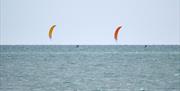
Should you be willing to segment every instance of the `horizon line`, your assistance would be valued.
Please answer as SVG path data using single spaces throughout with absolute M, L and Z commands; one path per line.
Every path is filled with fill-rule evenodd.
M 73 46 L 77 45 L 84 46 L 102 46 L 100 45 L 105 46 L 119 46 L 117 45 L 122 46 L 129 46 L 133 45 L 131 46 L 135 45 L 136 46 L 137 45 L 142 46 L 146 45 L 149 46 L 147 45 L 152 46 L 157 46 L 155 45 L 160 46 L 164 46 L 162 45 L 167 46 L 169 45 L 170 46 L 174 45 L 179 46 L 180 46 L 180 44 L 0 44 L 0 46 L 7 46 L 5 45 L 9 46 L 13 45 L 11 46 L 16 45 L 26 45 L 24 46 L 28 45 L 37 46 L 35 45 L 39 46 L 38 45 L 42 46 L 40 45 L 44 46 L 42 45 L 49 46 L 47 45 L 57 46 L 55 45 L 60 46 L 67 46 L 65 45 L 69 46 Z

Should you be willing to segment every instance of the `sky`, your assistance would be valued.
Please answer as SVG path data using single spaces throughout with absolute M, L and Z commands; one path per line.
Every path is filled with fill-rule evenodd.
M 143 45 L 147 44 L 152 45 L 180 45 L 180 0 L 0 0 L 0 38 L 0 44 L 3 45 Z M 122 26 L 122 31 L 119 32 L 118 41 L 116 42 L 113 35 L 115 30 L 118 26 Z M 49 39 L 48 34 L 50 27 L 55 24 L 56 26 L 54 30 L 52 39 Z

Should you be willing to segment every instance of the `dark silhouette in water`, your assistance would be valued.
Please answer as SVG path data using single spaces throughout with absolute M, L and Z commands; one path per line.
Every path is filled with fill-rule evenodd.
M 146 45 L 143 47 L 146 48 L 148 46 Z
M 79 48 L 79 45 L 76 45 L 76 48 Z

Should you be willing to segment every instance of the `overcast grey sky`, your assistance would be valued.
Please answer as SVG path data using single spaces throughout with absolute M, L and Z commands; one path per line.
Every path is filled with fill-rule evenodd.
M 45 44 L 49 45 L 58 44 L 74 44 L 109 45 L 118 44 L 122 45 L 127 44 L 129 45 L 134 44 L 180 44 L 180 0 L 1 0 L 1 13 L 0 44 Z M 122 30 L 119 34 L 118 41 L 116 43 L 113 36 L 115 28 L 120 25 L 123 25 Z M 49 41 L 48 34 L 49 28 L 54 24 L 56 25 L 54 35 L 53 33 L 53 38 Z

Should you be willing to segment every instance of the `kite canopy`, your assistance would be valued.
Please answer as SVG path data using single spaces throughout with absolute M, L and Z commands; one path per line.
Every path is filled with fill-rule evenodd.
M 48 34 L 50 39 L 52 38 L 52 34 L 56 25 L 55 25 L 51 26 L 51 27 Z
M 119 31 L 122 27 L 123 26 L 118 26 L 120 27 L 117 27 L 114 33 L 114 38 L 117 42 L 118 38 L 118 35 Z

